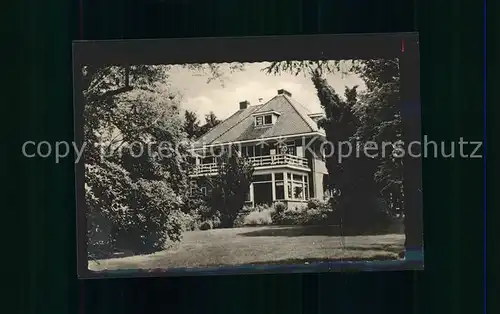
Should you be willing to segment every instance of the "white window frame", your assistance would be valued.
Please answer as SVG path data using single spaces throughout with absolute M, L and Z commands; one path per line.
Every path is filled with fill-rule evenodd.
M 265 115 L 260 115 L 255 117 L 255 126 L 259 126 L 257 127 L 272 125 L 274 124 L 273 114 L 263 114 Z M 270 117 L 271 118 L 271 122 L 270 123 L 266 123 L 266 117 Z M 259 119 L 261 122 L 261 124 L 258 123 Z
M 269 115 L 264 115 L 263 118 L 264 125 L 269 125 L 273 124 L 273 115 L 271 114 L 267 114 Z M 271 121 L 270 123 L 266 123 L 266 118 L 267 118 L 270 117 L 270 121 Z

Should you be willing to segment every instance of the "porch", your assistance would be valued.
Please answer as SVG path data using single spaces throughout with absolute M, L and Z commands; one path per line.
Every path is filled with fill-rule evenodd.
M 289 154 L 273 154 L 271 155 L 248 157 L 248 159 L 253 165 L 256 170 L 260 170 L 278 168 L 285 166 L 290 168 L 294 168 L 298 170 L 306 171 L 310 171 L 310 167 L 307 158 Z M 192 177 L 201 176 L 209 176 L 217 174 L 218 167 L 216 162 L 211 162 L 207 163 L 197 163 L 194 168 L 191 174 Z
M 276 202 L 282 202 L 289 206 L 303 206 L 310 198 L 312 186 L 310 184 L 309 173 L 279 169 L 272 171 L 258 171 L 253 177 L 253 181 L 250 185 L 246 200 L 247 204 L 251 206 L 266 204 L 270 205 Z

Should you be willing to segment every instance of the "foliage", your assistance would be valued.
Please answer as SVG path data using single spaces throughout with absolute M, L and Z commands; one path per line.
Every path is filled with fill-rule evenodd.
M 273 204 L 274 210 L 275 212 L 279 213 L 284 212 L 287 208 L 286 204 L 285 204 L 282 202 L 277 202 Z
M 349 72 L 359 74 L 368 89 L 364 92 L 354 96 L 355 91 L 346 92 L 347 103 L 350 98 L 355 101 L 349 105 L 350 111 L 354 114 L 357 126 L 355 132 L 352 132 L 352 126 L 344 125 L 346 134 L 338 135 L 343 140 L 355 140 L 362 145 L 368 141 L 375 141 L 379 143 L 387 142 L 394 143 L 403 139 L 402 126 L 404 122 L 398 105 L 399 97 L 399 59 L 377 59 L 377 60 L 309 61 L 286 61 L 274 62 L 264 70 L 268 73 L 275 75 L 285 71 L 295 75 L 304 74 L 316 77 L 316 87 L 324 90 L 322 97 L 318 89 L 318 96 L 323 99 L 322 103 L 336 103 L 337 107 L 333 112 L 325 107 L 325 113 L 337 118 L 343 117 L 342 106 L 338 106 L 343 101 L 335 96 L 332 88 L 326 88 L 326 84 L 317 79 L 323 75 L 338 72 L 345 73 Z M 339 209 L 336 213 L 335 221 L 342 220 L 342 209 L 347 202 L 351 203 L 351 207 L 362 206 L 366 202 L 358 197 L 359 191 L 370 194 L 376 194 L 369 197 L 369 203 L 377 203 L 377 198 L 382 197 L 386 205 L 384 211 L 373 210 L 373 219 L 385 221 L 387 217 L 404 212 L 403 199 L 403 158 L 397 158 L 392 154 L 394 147 L 389 145 L 383 156 L 379 155 L 371 161 L 357 162 L 365 174 L 370 174 L 370 178 L 365 177 L 358 180 L 358 187 L 357 191 L 350 183 L 340 189 L 340 185 L 345 185 L 346 180 L 341 177 L 336 177 L 335 182 L 331 182 L 331 187 L 335 197 L 331 199 L 332 205 Z M 349 168 L 356 169 L 354 163 L 349 166 L 347 161 L 343 166 L 330 164 L 329 171 L 338 174 Z M 418 237 L 420 235 L 410 235 L 411 230 L 406 230 L 406 239 Z M 326 121 L 325 128 L 328 134 L 328 128 L 334 126 L 330 121 Z M 367 216 L 362 224 L 371 224 Z M 330 138 L 336 138 L 335 134 L 331 133 Z M 357 177 L 359 172 L 351 176 Z M 348 112 L 347 118 L 352 118 Z M 356 214 L 352 212 L 354 220 Z M 368 207 L 377 207 L 372 204 Z
M 320 102 L 325 112 L 325 118 L 318 123 L 325 131 L 327 140 L 334 144 L 334 148 L 340 147 L 340 143 L 348 143 L 354 152 L 341 159 L 339 151 L 327 152 L 326 164 L 329 175 L 329 180 L 328 184 L 335 197 L 337 216 L 339 223 L 345 226 L 356 226 L 362 229 L 371 223 L 368 212 L 374 211 L 376 199 L 379 193 L 379 189 L 373 177 L 378 165 L 377 161 L 363 153 L 357 154 L 355 150 L 359 148 L 356 133 L 361 124 L 359 119 L 353 111 L 358 99 L 356 87 L 345 90 L 345 98 L 341 98 L 320 74 L 314 72 L 312 79 L 317 91 Z M 363 193 L 363 197 L 359 197 L 359 193 Z
M 198 229 L 199 227 L 199 217 L 194 214 L 187 213 L 183 211 L 175 211 L 170 214 L 174 220 L 179 222 L 181 229 L 183 232 L 188 231 L 193 231 Z
M 232 227 L 235 220 L 238 214 L 243 208 L 245 204 L 245 196 L 250 186 L 254 169 L 252 163 L 245 157 L 240 155 L 236 147 L 233 147 L 217 158 L 218 172 L 214 177 L 206 178 L 211 187 L 211 194 L 209 202 L 213 212 L 219 212 L 221 217 L 221 227 Z
M 305 207 L 301 208 L 289 209 L 282 211 L 275 210 L 272 215 L 272 220 L 274 224 L 281 225 L 323 225 L 328 224 L 332 209 L 328 202 L 315 201 L 310 204 L 315 204 L 319 206 L 313 208 Z
M 89 255 L 93 256 L 102 251 L 125 250 L 134 253 L 144 253 L 162 249 L 167 241 L 179 241 L 183 227 L 182 220 L 179 218 L 185 202 L 184 192 L 187 188 L 186 168 L 187 168 L 185 137 L 181 127 L 182 121 L 175 98 L 175 93 L 165 88 L 163 82 L 168 79 L 167 68 L 162 66 L 130 66 L 124 67 L 110 66 L 100 67 L 86 66 L 82 69 L 84 88 L 83 93 L 85 102 L 84 117 L 84 134 L 87 145 L 84 156 L 86 173 L 85 183 L 89 240 Z
M 365 82 L 367 89 L 355 110 L 361 123 L 356 136 L 364 141 L 374 141 L 378 143 L 395 143 L 403 139 L 401 113 L 399 107 L 399 62 L 395 59 L 366 60 L 359 68 L 359 72 Z M 374 176 L 375 181 L 379 183 L 381 192 L 386 200 L 389 208 L 394 213 L 403 211 L 403 186 L 402 181 L 403 159 L 394 155 L 394 146 L 387 146 L 383 156 L 378 157 L 378 166 Z
M 221 222 L 219 217 L 218 216 L 214 216 L 210 219 L 202 221 L 199 227 L 200 230 L 207 230 L 214 229 L 220 226 Z
M 211 220 L 207 220 L 201 223 L 199 228 L 203 231 L 213 229 L 213 222 Z
M 266 225 L 270 225 L 272 224 L 272 220 L 271 215 L 273 211 L 272 207 L 267 209 L 254 211 L 253 211 L 246 215 L 243 219 L 243 225 L 246 226 L 255 226 Z
M 220 121 L 213 112 L 211 112 L 205 116 L 205 124 L 201 125 L 195 112 L 190 111 L 186 109 L 184 119 L 185 119 L 183 127 L 184 130 L 187 135 L 188 139 L 193 140 L 197 140 L 202 136 L 207 133 L 216 126 L 221 123 L 221 119 Z
M 322 200 L 314 199 L 310 199 L 307 203 L 307 208 L 310 209 L 318 209 L 324 202 L 320 201 Z
M 197 113 L 187 110 L 185 112 L 185 119 L 183 127 L 185 132 L 186 132 L 188 139 L 197 139 L 200 135 L 200 123 L 196 114 Z
M 240 227 L 244 226 L 244 221 L 245 217 L 255 210 L 255 208 L 251 206 L 245 205 L 244 205 L 242 209 L 238 213 L 233 223 L 233 227 Z

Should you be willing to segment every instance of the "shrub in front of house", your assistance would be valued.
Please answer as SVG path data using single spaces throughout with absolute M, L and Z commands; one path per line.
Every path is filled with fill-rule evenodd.
M 243 218 L 243 225 L 246 226 L 254 226 L 267 225 L 271 225 L 272 223 L 272 219 L 271 214 L 274 210 L 272 208 L 268 208 L 260 211 L 253 211 L 251 212 Z
M 329 215 L 332 210 L 331 206 L 329 202 L 316 200 L 312 200 L 308 202 L 308 206 L 303 208 L 292 208 L 283 210 L 281 206 L 279 211 L 277 210 L 272 214 L 273 222 L 278 225 L 319 225 L 328 223 Z
M 310 199 L 307 203 L 307 208 L 310 209 L 317 209 L 324 205 L 325 202 L 322 201 L 317 199 Z
M 254 210 L 253 207 L 245 205 L 242 209 L 238 214 L 233 224 L 234 227 L 240 227 L 244 226 L 244 219 L 248 214 Z
M 207 221 L 202 222 L 199 227 L 199 229 L 203 231 L 213 229 L 213 225 L 212 221 L 209 220 L 205 220 Z
M 279 225 L 301 225 L 302 220 L 302 215 L 301 211 L 294 209 L 287 209 L 287 210 L 280 212 L 274 212 L 273 219 L 274 224 Z
M 191 231 L 196 230 L 197 224 L 197 217 L 193 214 L 186 213 L 182 211 L 178 211 L 171 213 L 172 218 L 179 222 L 179 223 L 181 227 L 182 231 Z
M 219 227 L 221 223 L 220 219 L 218 216 L 214 216 L 209 219 L 205 220 L 199 224 L 199 225 L 198 229 L 203 231 L 208 230 L 215 229 Z
M 251 226 L 268 225 L 272 224 L 272 213 L 274 212 L 274 208 L 267 205 L 256 205 L 254 208 L 245 206 L 241 212 L 238 215 L 234 222 L 234 226 L 236 227 Z
M 274 203 L 273 207 L 275 212 L 280 213 L 280 212 L 284 212 L 287 208 L 287 206 L 282 202 L 278 202 Z
M 284 213 L 287 209 L 287 206 L 282 202 L 277 202 L 273 204 L 273 209 L 274 209 L 271 213 L 271 219 L 273 223 L 273 224 L 280 225 L 284 217 Z

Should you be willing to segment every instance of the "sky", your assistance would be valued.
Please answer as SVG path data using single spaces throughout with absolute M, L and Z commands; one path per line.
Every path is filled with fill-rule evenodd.
M 206 83 L 210 76 L 197 73 L 180 66 L 173 66 L 169 72 L 170 76 L 169 80 L 172 87 L 182 95 L 180 109 L 196 112 L 200 120 L 204 120 L 203 116 L 211 111 L 220 119 L 225 119 L 239 109 L 239 103 L 246 100 L 252 104 L 259 104 L 259 98 L 263 98 L 262 102 L 266 102 L 276 95 L 278 89 L 285 89 L 291 93 L 292 97 L 313 113 L 321 112 L 320 104 L 314 87 L 310 78 L 301 73 L 297 76 L 287 73 L 283 73 L 279 75 L 270 75 L 260 70 L 270 63 L 263 62 L 259 63 L 246 63 L 243 71 L 227 74 L 222 85 L 218 80 Z M 357 75 L 336 73 L 325 76 L 328 82 L 341 96 L 346 86 L 351 87 L 358 85 L 358 91 L 364 90 L 365 86 L 363 82 Z M 222 67 L 229 67 L 225 63 Z

